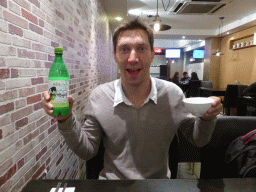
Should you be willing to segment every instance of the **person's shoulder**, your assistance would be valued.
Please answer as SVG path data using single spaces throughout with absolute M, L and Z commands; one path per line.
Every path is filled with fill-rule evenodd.
M 104 83 L 99 85 L 95 88 L 93 89 L 91 93 L 91 97 L 100 97 L 107 94 L 113 94 L 115 89 L 114 86 L 115 81 L 118 81 L 116 80 L 113 81 Z
M 179 89 L 179 85 L 178 87 L 175 83 L 169 81 L 155 78 L 156 80 L 157 89 L 159 90 L 162 89 Z

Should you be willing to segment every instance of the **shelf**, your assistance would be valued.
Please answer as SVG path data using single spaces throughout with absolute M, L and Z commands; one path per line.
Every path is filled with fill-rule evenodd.
M 252 47 L 256 46 L 256 33 L 254 34 L 252 34 L 238 38 L 230 40 L 230 42 L 229 49 L 236 50 L 238 50 Z M 250 43 L 254 43 L 250 45 L 245 46 L 247 45 L 242 46 L 244 47 L 233 48 L 233 45 L 244 43 L 245 44 L 247 43 L 245 42 Z
M 236 48 L 232 49 L 234 50 L 237 50 L 251 47 L 255 47 L 256 45 L 254 44 L 255 45 L 250 45 L 242 47 Z

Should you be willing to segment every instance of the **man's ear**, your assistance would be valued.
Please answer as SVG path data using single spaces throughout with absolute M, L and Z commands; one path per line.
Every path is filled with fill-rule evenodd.
M 151 57 L 152 61 L 153 61 L 155 53 L 154 49 L 151 53 Z
M 116 64 L 117 62 L 118 64 L 117 60 L 117 56 L 115 50 L 113 50 L 113 53 Z

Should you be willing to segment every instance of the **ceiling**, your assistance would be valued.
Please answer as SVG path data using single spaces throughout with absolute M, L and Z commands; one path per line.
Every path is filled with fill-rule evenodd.
M 227 4 L 214 13 L 203 13 L 205 14 L 195 13 L 190 14 L 182 13 L 178 14 L 173 12 L 173 11 L 177 4 L 186 2 L 195 3 L 203 3 L 201 2 L 192 2 L 196 0 L 158 0 L 158 13 L 163 24 L 169 25 L 172 27 L 170 30 L 157 32 L 155 34 L 155 39 L 182 40 L 183 35 L 186 40 L 199 40 L 199 39 L 203 40 L 210 37 L 217 36 L 221 32 L 223 37 L 229 30 L 230 34 L 255 26 L 256 26 L 256 0 L 204 0 L 206 4 L 209 4 L 205 1 L 220 1 Z M 101 0 L 110 22 L 111 29 L 114 30 L 121 22 L 129 20 L 138 16 L 148 24 L 152 24 L 157 11 L 157 0 Z M 219 29 L 220 21 L 219 17 L 225 17 L 221 29 Z M 123 21 L 119 22 L 114 19 L 118 16 L 123 17 Z M 138 15 L 130 14 L 130 10 L 137 10 Z M 164 10 L 163 3 L 166 9 L 166 11 Z M 168 8 L 167 9 L 168 3 L 170 3 Z

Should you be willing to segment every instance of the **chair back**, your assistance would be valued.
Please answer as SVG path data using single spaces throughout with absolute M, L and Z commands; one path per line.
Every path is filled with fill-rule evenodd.
M 201 87 L 208 88 L 208 89 L 212 89 L 213 88 L 213 84 L 212 81 L 202 81 L 201 83 Z
M 227 87 L 224 98 L 223 105 L 223 106 L 226 110 L 226 115 L 230 115 L 230 108 L 235 108 L 237 107 L 238 99 L 239 96 L 243 95 L 243 91 L 248 87 L 247 85 L 243 85 L 229 84 Z
M 228 174 L 232 171 L 227 170 L 224 162 L 225 156 L 226 151 L 230 143 L 238 137 L 244 135 L 249 132 L 256 128 L 256 117 L 251 117 L 229 116 L 218 116 L 216 125 L 210 141 L 209 143 L 200 149 L 201 157 L 201 171 L 200 178 L 203 179 L 231 178 L 233 176 Z
M 189 83 L 189 87 L 187 93 L 187 98 L 190 97 L 199 97 L 200 95 L 200 91 L 199 87 L 201 87 L 201 80 L 190 80 Z

